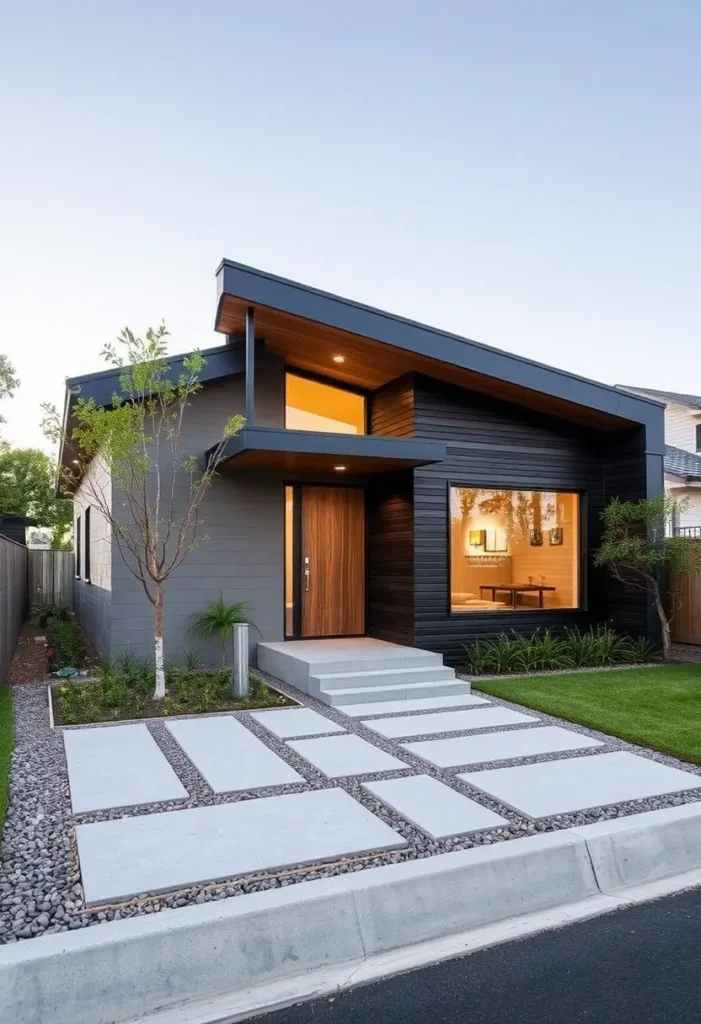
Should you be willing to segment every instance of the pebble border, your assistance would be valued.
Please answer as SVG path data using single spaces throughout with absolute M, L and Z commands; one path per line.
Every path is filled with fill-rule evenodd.
M 302 776 L 305 782 L 227 794 L 215 794 L 160 720 L 147 720 L 147 727 L 190 795 L 187 800 L 72 815 L 61 729 L 50 729 L 46 684 L 27 684 L 13 688 L 17 742 L 12 757 L 9 805 L 0 857 L 0 945 L 41 935 L 78 929 L 109 920 L 117 920 L 331 876 L 557 830 L 632 814 L 701 801 L 701 794 L 694 790 L 532 821 L 457 778 L 460 773 L 625 750 L 701 776 L 701 766 L 690 765 L 672 757 L 536 711 L 537 723 L 413 736 L 402 741 L 386 739 L 368 729 L 360 718 L 353 718 L 259 670 L 268 684 L 406 764 L 406 770 L 329 779 L 246 712 L 232 713 L 249 730 Z M 183 889 L 99 908 L 85 909 L 74 840 L 74 824 L 232 802 L 339 786 L 406 839 L 406 848 L 308 865 Z M 433 840 L 361 787 L 363 782 L 417 774 L 429 775 L 504 817 L 509 825 L 447 840 Z M 552 724 L 603 741 L 602 747 L 439 769 L 406 750 L 400 743 L 535 727 Z M 495 705 L 522 711 L 523 706 L 486 694 L 479 694 Z M 396 713 L 374 717 L 430 714 L 459 707 L 408 712 L 399 707 Z

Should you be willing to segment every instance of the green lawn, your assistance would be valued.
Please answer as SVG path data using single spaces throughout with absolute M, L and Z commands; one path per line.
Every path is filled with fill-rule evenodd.
M 668 753 L 687 761 L 701 764 L 701 665 L 669 665 L 652 668 L 569 673 L 553 676 L 506 678 L 495 680 L 475 679 L 472 686 L 476 689 L 633 742 Z
M 11 753 L 13 745 L 13 723 L 11 689 L 7 686 L 1 686 L 0 691 L 0 838 L 7 808 Z

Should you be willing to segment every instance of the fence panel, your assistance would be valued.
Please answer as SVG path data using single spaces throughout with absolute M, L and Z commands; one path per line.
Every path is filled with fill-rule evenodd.
M 28 550 L 28 602 L 41 601 L 49 603 L 59 603 L 69 608 L 73 607 L 74 556 L 72 551 Z
M 27 547 L 0 535 L 0 685 L 6 681 L 10 666 L 27 608 Z
M 696 644 L 701 644 L 701 573 L 677 575 L 669 573 L 667 580 L 667 602 L 668 612 L 673 616 L 671 629 L 673 641 L 681 643 Z

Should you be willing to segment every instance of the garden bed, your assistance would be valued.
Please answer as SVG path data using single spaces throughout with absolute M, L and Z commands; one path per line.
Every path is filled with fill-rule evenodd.
M 138 667 L 133 671 L 101 670 L 99 678 L 89 682 L 57 682 L 49 687 L 53 723 L 58 726 L 85 725 L 108 722 L 127 721 L 293 706 L 297 703 L 267 684 L 254 672 L 249 672 L 249 696 L 244 698 L 233 696 L 231 669 L 167 669 L 167 696 L 160 702 L 153 699 L 154 684 L 153 671 L 148 664 L 135 663 Z

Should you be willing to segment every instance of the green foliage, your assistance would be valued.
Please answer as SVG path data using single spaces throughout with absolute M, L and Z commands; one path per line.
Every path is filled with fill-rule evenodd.
M 150 662 L 126 653 L 100 667 L 98 681 L 91 683 L 68 683 L 55 686 L 53 690 L 58 721 L 63 724 L 83 724 L 94 722 L 178 715 L 213 713 L 221 711 L 266 707 L 282 707 L 293 703 L 283 695 L 267 686 L 259 676 L 251 672 L 249 678 L 249 697 L 236 699 L 231 696 L 231 672 L 225 669 L 209 670 L 169 667 L 167 673 L 167 696 L 157 703 L 153 698 L 155 671 Z
M 35 619 L 37 626 L 42 628 L 46 626 L 48 621 L 53 618 L 59 620 L 68 621 L 71 617 L 71 613 L 69 609 L 60 603 L 45 602 L 40 600 L 33 603 L 30 612 L 31 616 Z
M 40 527 L 51 528 L 54 548 L 64 542 L 72 524 L 73 514 L 71 502 L 55 495 L 55 468 L 52 459 L 44 452 L 38 449 L 13 449 L 6 445 L 0 445 L 0 511 L 36 519 Z
M 667 536 L 670 526 L 686 508 L 686 502 L 675 500 L 664 492 L 654 498 L 631 501 L 613 500 L 601 513 L 604 529 L 601 546 L 595 553 L 595 565 L 609 567 L 622 581 L 647 587 L 663 569 L 679 575 L 701 569 L 701 545 L 689 538 Z
M 82 667 L 85 661 L 86 653 L 80 630 L 76 621 L 71 616 L 67 619 L 52 616 L 46 620 L 46 632 L 48 647 L 47 653 L 49 662 L 49 671 L 56 671 L 62 668 L 70 667 L 78 669 Z
M 224 600 L 222 591 L 219 596 L 215 601 L 207 603 L 202 610 L 195 614 L 194 628 L 202 639 L 218 638 L 221 646 L 222 654 L 222 665 L 226 665 L 226 648 L 235 623 L 248 623 L 252 625 L 250 614 L 250 605 L 247 601 L 229 603 Z
M 547 630 L 537 631 L 529 637 L 502 634 L 493 639 L 479 640 L 464 646 L 466 653 L 466 670 L 471 674 L 517 674 L 585 667 L 601 667 L 618 664 L 641 664 L 653 660 L 656 654 L 653 643 L 645 638 L 632 639 L 605 626 L 585 631 L 567 628 L 563 637 L 556 637 Z
M 13 366 L 6 355 L 0 353 L 0 399 L 7 397 L 12 397 L 13 393 L 20 383 Z M 0 423 L 5 423 L 5 418 L 0 414 Z

